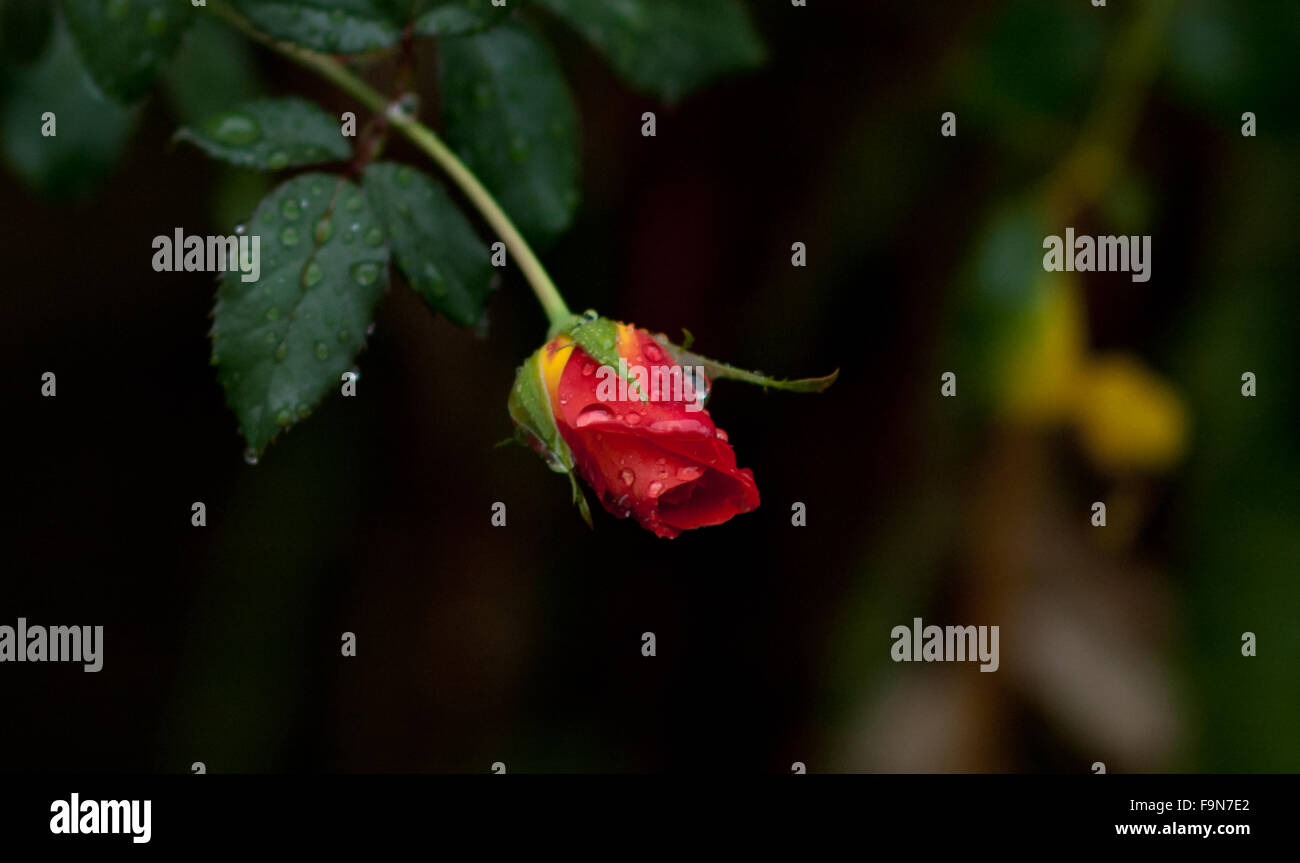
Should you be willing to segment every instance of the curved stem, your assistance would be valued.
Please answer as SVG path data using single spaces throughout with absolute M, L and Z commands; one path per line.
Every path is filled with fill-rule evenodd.
M 272 38 L 254 28 L 245 18 L 224 3 L 214 2 L 207 7 L 224 20 L 255 40 L 300 65 L 317 73 L 350 95 L 370 110 L 385 113 L 390 124 L 432 159 L 465 195 L 506 245 L 542 306 L 553 328 L 569 322 L 573 316 L 558 289 L 525 239 L 492 195 L 436 133 L 386 98 L 332 57 Z

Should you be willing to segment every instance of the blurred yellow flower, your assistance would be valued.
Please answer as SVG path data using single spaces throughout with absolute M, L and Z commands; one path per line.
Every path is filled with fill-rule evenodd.
M 1133 356 L 1110 355 L 1088 361 L 1083 367 L 1076 385 L 1075 418 L 1084 450 L 1100 469 L 1116 473 L 1165 470 L 1177 463 L 1185 453 L 1189 436 L 1189 423 L 1185 406 L 1176 391 L 1162 378 Z

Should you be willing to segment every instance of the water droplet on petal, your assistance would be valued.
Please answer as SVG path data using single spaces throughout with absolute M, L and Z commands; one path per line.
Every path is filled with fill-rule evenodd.
M 686 466 L 681 468 L 677 472 L 677 477 L 684 481 L 690 481 L 698 479 L 703 473 L 703 469 L 697 466 Z
M 661 434 L 703 436 L 708 434 L 708 429 L 701 422 L 691 419 L 673 419 L 669 420 L 657 420 L 649 426 L 649 431 Z
M 715 429 L 715 434 L 718 439 L 724 442 L 728 442 L 729 438 L 727 434 L 722 428 Z
M 575 427 L 580 428 L 584 427 L 593 423 L 602 422 L 607 422 L 613 420 L 613 415 L 609 408 L 598 404 L 593 404 L 583 409 L 577 417 L 574 423 Z
M 581 373 L 585 376 L 589 376 L 593 374 L 595 367 L 592 362 L 585 362 L 582 368 Z
M 625 469 L 620 472 L 620 477 L 625 485 L 632 485 L 635 479 L 634 473 L 631 470 Z
M 662 361 L 663 355 L 661 351 L 654 345 L 646 345 L 645 350 L 645 354 L 651 363 L 658 363 Z
M 630 411 L 623 415 L 622 418 L 624 422 L 630 425 L 638 425 L 642 418 L 636 411 Z
M 648 486 L 647 491 L 649 497 L 653 499 L 658 497 L 664 490 L 664 484 L 658 481 L 654 481 Z

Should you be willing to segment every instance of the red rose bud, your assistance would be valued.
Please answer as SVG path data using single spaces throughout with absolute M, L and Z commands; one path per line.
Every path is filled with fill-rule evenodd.
M 690 528 L 723 523 L 737 513 L 753 510 L 760 502 L 751 470 L 739 468 L 725 432 L 716 427 L 703 405 L 711 379 L 725 378 L 791 392 L 819 392 L 832 385 L 839 371 L 820 378 L 780 379 L 731 366 L 691 352 L 688 344 L 679 346 L 627 324 L 615 323 L 590 311 L 552 332 L 561 333 L 521 365 L 508 405 L 520 437 L 545 458 L 552 469 L 569 475 L 575 501 L 590 526 L 591 517 L 574 473 L 579 473 L 597 493 L 606 509 L 619 517 L 635 516 L 642 525 L 662 537 L 673 537 Z
M 759 505 L 759 493 L 750 469 L 739 468 L 725 432 L 715 426 L 703 404 L 708 382 L 703 369 L 679 366 L 670 352 L 646 331 L 601 319 L 588 319 L 565 335 L 557 336 L 522 366 L 511 399 L 511 413 L 530 444 L 558 471 L 578 471 L 599 497 L 606 510 L 619 517 L 634 516 L 641 525 L 662 537 L 677 537 L 683 530 L 722 523 Z

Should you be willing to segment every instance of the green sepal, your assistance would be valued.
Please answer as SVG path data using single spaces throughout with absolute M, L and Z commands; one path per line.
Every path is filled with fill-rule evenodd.
M 567 474 L 570 480 L 575 505 L 589 527 L 594 527 L 589 507 L 577 479 L 572 453 L 561 435 L 553 413 L 540 362 L 541 350 L 527 357 L 519 369 L 508 400 L 508 410 L 516 426 L 517 439 L 542 456 L 552 471 Z
M 838 378 L 839 368 L 827 376 L 796 379 L 771 377 L 758 372 L 741 369 L 703 356 L 690 351 L 684 346 L 674 344 L 660 333 L 658 340 L 668 349 L 676 364 L 685 367 L 701 366 L 710 382 L 719 379 L 733 379 L 771 389 L 807 393 L 824 391 Z M 693 341 L 692 337 L 687 342 L 687 346 Z M 689 331 L 683 331 L 690 338 Z
M 559 330 L 570 337 L 599 364 L 617 370 L 621 356 L 618 351 L 618 323 L 600 316 L 593 310 L 589 310 L 582 315 L 574 317 L 568 325 Z M 629 369 L 627 377 L 630 392 L 640 392 L 640 385 Z M 643 402 L 648 401 L 648 396 L 643 391 L 640 395 Z
M 574 504 L 578 509 L 581 516 L 589 528 L 594 530 L 594 524 L 587 500 L 581 488 L 576 475 L 572 470 L 568 474 L 571 484 Z

